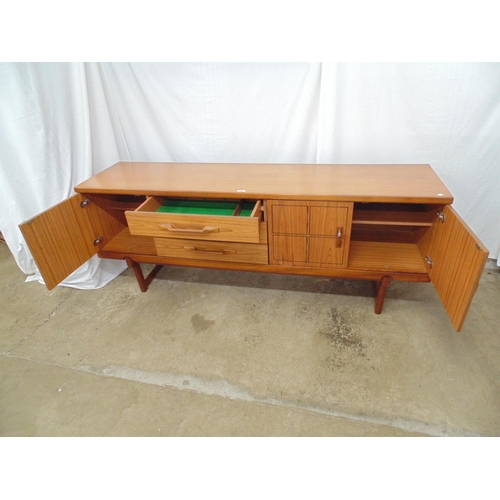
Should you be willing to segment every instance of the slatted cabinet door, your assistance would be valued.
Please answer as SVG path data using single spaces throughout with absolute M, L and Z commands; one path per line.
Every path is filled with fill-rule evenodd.
M 418 243 L 419 250 L 425 262 L 429 276 L 456 330 L 461 330 L 487 260 L 489 252 L 458 215 L 452 207 L 447 205 L 433 223 L 432 227 Z
M 88 202 L 89 198 L 81 194 L 77 194 L 34 217 L 19 226 L 48 289 L 52 289 L 95 254 L 113 237 L 124 227 L 123 223 L 109 215 L 104 206 L 107 202 L 106 197 L 94 197 L 92 201 Z

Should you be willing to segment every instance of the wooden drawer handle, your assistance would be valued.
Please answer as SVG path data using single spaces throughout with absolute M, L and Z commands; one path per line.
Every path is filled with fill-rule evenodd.
M 219 232 L 219 228 L 217 227 L 206 226 L 202 228 L 180 228 L 176 227 L 172 224 L 159 224 L 160 227 L 166 229 L 171 232 L 182 233 L 190 233 L 205 234 L 215 232 Z
M 236 253 L 236 251 L 234 250 L 219 250 L 205 249 L 199 248 L 192 246 L 185 246 L 184 249 L 193 251 L 198 252 L 208 253 L 217 254 L 223 255 L 229 253 Z

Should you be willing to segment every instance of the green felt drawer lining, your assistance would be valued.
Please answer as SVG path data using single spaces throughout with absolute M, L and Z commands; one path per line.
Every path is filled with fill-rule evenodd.
M 214 201 L 180 200 L 168 200 L 165 204 L 157 209 L 157 212 L 168 213 L 199 215 L 232 216 L 238 204 L 237 202 Z M 250 216 L 254 207 L 254 203 L 244 203 L 239 216 L 246 217 Z

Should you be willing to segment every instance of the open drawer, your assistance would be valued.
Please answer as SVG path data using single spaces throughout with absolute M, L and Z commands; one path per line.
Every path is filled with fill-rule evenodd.
M 236 242 L 259 243 L 259 224 L 262 218 L 262 201 L 224 200 L 204 200 L 174 199 L 158 197 L 150 197 L 135 210 L 125 212 L 128 225 L 132 235 L 217 241 L 231 241 Z

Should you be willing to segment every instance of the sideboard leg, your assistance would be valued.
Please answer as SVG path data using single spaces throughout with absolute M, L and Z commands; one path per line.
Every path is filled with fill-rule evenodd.
M 140 288 L 141 292 L 146 292 L 149 285 L 152 281 L 160 269 L 161 269 L 162 265 L 156 265 L 154 267 L 146 278 L 144 278 L 140 264 L 127 257 L 126 260 L 128 267 L 133 269 L 135 275 Z
M 384 301 L 387 289 L 392 279 L 390 276 L 386 276 L 379 282 L 374 282 L 374 287 L 376 296 L 375 301 L 375 313 L 379 315 L 382 311 Z

